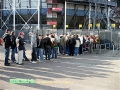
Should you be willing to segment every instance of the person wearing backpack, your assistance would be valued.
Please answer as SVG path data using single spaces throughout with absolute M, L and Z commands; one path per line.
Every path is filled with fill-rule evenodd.
M 4 34 L 2 38 L 3 38 L 4 43 L 5 55 L 5 60 L 4 65 L 6 66 L 10 66 L 10 63 L 8 63 L 9 56 L 11 43 L 10 37 L 11 39 L 10 33 L 12 32 L 8 29 L 7 29 L 5 34 Z
M 15 32 L 13 30 L 11 33 L 11 50 L 12 48 L 11 54 L 11 58 L 12 62 L 15 62 L 16 61 L 15 56 L 16 43 L 16 41 Z

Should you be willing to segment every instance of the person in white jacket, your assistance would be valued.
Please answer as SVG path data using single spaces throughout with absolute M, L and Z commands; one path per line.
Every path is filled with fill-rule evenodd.
M 76 39 L 75 37 L 76 41 L 74 53 L 76 55 L 80 54 L 79 53 L 79 49 L 81 41 L 80 40 L 78 37 L 78 35 L 76 35 Z

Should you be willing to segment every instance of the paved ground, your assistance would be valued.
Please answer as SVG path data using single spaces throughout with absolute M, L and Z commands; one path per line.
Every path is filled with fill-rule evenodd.
M 37 64 L 33 64 L 29 62 L 24 62 L 24 65 L 22 66 L 17 65 L 13 63 L 11 63 L 11 66 L 7 67 L 6 68 L 3 64 L 4 55 L 2 47 L 0 47 L 0 90 L 120 90 L 120 58 L 118 57 L 110 57 L 103 55 L 97 55 L 93 54 L 91 55 L 86 53 L 86 54 L 79 56 L 69 57 L 71 56 L 59 56 L 58 59 L 53 59 L 50 61 L 38 62 Z M 34 79 L 36 83 L 37 84 L 10 84 L 9 81 L 11 79 L 16 79 L 14 78 L 29 79 Z M 27 50 L 27 55 L 30 59 L 30 51 L 28 47 Z

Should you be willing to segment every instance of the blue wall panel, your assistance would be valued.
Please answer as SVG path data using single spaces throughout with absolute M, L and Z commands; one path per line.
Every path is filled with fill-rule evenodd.
M 88 14 L 88 12 L 87 11 L 83 10 L 77 10 L 77 16 L 84 16 L 86 12 L 87 12 L 87 16 Z M 28 9 L 18 9 L 18 12 L 23 15 L 27 15 L 28 11 Z M 76 11 L 73 9 L 67 9 L 67 13 L 66 11 L 67 15 L 73 16 Z M 11 10 L 4 10 L 3 12 L 4 16 L 11 14 L 9 13 L 13 11 Z M 42 11 L 42 14 L 46 15 L 47 13 L 47 8 L 44 8 L 40 11 Z M 34 14 L 36 11 L 38 9 L 32 9 L 30 10 L 31 14 Z M 94 11 L 91 11 L 91 16 L 94 16 Z M 63 8 L 61 15 L 64 15 L 64 10 Z M 97 15 L 101 15 L 101 13 L 99 11 Z M 37 15 L 38 13 L 39 12 L 36 13 Z M 17 13 L 16 12 L 16 14 L 17 14 Z

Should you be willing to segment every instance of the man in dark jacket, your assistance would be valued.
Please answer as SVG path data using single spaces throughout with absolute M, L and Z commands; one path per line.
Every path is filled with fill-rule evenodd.
M 7 29 L 5 34 L 3 36 L 4 45 L 5 51 L 5 60 L 4 65 L 6 66 L 10 66 L 10 63 L 8 63 L 8 59 L 10 51 L 11 42 L 10 38 L 11 36 L 10 35 L 10 31 L 11 30 Z
M 44 59 L 49 60 L 50 60 L 51 49 L 52 43 L 49 37 L 49 34 L 47 34 L 47 36 L 44 40 L 45 53 L 46 58 Z
M 15 59 L 15 53 L 16 45 L 16 41 L 15 32 L 13 30 L 11 33 L 11 47 L 12 51 L 11 54 L 11 58 L 12 62 L 13 62 L 17 61 Z

